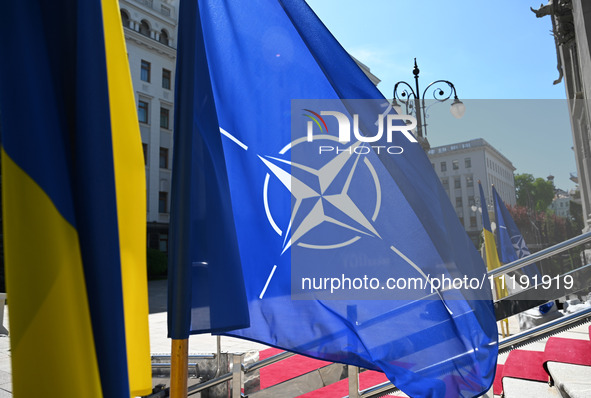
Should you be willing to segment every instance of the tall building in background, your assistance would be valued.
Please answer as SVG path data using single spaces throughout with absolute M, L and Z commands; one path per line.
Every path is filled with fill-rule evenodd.
M 477 246 L 482 229 L 482 219 L 480 211 L 480 202 L 477 183 L 480 180 L 484 189 L 489 213 L 494 221 L 491 184 L 494 184 L 497 191 L 505 203 L 512 206 L 516 205 L 516 198 L 514 180 L 514 166 L 507 158 L 483 139 L 475 139 L 469 141 L 431 148 L 428 152 L 428 156 L 450 199 L 456 210 L 457 215 L 471 239 Z
M 138 113 L 145 160 L 147 189 L 147 219 L 148 247 L 167 252 L 168 247 L 168 234 L 173 135 L 174 76 L 176 56 L 177 20 L 178 0 L 120 0 L 120 7 Z
M 591 43 L 591 2 L 587 0 L 550 0 L 547 5 L 543 5 L 537 10 L 532 9 L 538 18 L 549 16 L 552 21 L 553 34 L 556 46 L 557 56 L 557 64 L 559 75 L 553 84 L 559 84 L 564 77 L 567 99 L 569 99 L 569 107 L 573 140 L 578 175 L 577 182 L 580 188 L 583 217 L 586 231 L 591 230 L 591 128 L 590 124 L 591 108 L 591 55 L 590 47 Z

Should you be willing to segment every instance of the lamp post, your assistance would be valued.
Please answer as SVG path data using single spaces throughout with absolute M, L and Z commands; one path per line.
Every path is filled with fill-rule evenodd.
M 417 121 L 417 139 L 425 151 L 429 151 L 430 145 L 426 137 L 427 129 L 427 125 L 426 120 L 428 116 L 425 104 L 425 97 L 430 89 L 433 88 L 432 94 L 434 99 L 439 102 L 444 102 L 454 96 L 454 100 L 451 106 L 450 110 L 453 116 L 459 119 L 465 114 L 465 106 L 458 98 L 455 87 L 450 81 L 444 80 L 437 80 L 429 84 L 421 94 L 419 83 L 419 70 L 415 57 L 414 62 L 413 74 L 415 79 L 415 90 L 411 85 L 404 81 L 400 81 L 395 84 L 393 92 L 393 101 L 392 106 L 398 114 L 403 113 L 402 108 L 398 101 L 400 101 L 405 107 L 405 114 L 414 115 Z M 400 93 L 398 88 L 402 85 Z

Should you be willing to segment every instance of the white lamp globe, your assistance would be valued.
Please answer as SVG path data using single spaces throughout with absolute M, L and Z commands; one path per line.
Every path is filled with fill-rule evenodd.
M 452 104 L 450 110 L 451 113 L 454 117 L 458 119 L 462 118 L 465 112 L 466 108 L 463 102 L 461 102 L 457 97 Z

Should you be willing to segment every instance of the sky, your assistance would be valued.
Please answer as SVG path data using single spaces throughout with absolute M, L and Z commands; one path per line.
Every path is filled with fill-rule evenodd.
M 414 85 L 412 70 L 415 56 L 419 67 L 421 91 L 432 81 L 442 79 L 451 81 L 455 85 L 458 95 L 467 104 L 465 117 L 457 121 L 449 112 L 450 102 L 435 105 L 429 109 L 428 139 L 433 147 L 482 137 L 507 157 L 516 168 L 515 173 L 527 173 L 544 178 L 551 174 L 555 176 L 555 186 L 567 190 L 576 186 L 568 177 L 576 170 L 564 83 L 553 85 L 558 76 L 555 45 L 551 32 L 550 17 L 536 18 L 530 7 L 538 8 L 543 0 L 500 0 L 493 2 L 466 0 L 365 0 L 306 0 L 312 8 L 344 48 L 351 54 L 369 67 L 381 81 L 377 86 L 386 98 L 392 98 L 392 90 L 396 81 L 405 81 Z

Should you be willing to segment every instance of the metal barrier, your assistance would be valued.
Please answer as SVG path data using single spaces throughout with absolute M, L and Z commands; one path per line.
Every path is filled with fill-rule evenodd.
M 575 247 L 581 244 L 591 241 L 591 231 L 565 241 L 527 256 L 488 272 L 488 276 L 498 276 L 517 270 L 521 268 L 552 256 Z
M 241 398 L 241 387 L 242 373 L 248 373 L 253 372 L 267 366 L 296 355 L 295 353 L 285 351 L 263 360 L 246 366 L 241 363 L 241 356 L 234 355 L 232 372 L 227 373 L 209 381 L 189 387 L 188 392 L 189 396 L 219 384 L 232 380 L 232 398 Z M 240 358 L 237 363 L 236 358 Z M 234 387 L 238 385 L 238 389 Z

